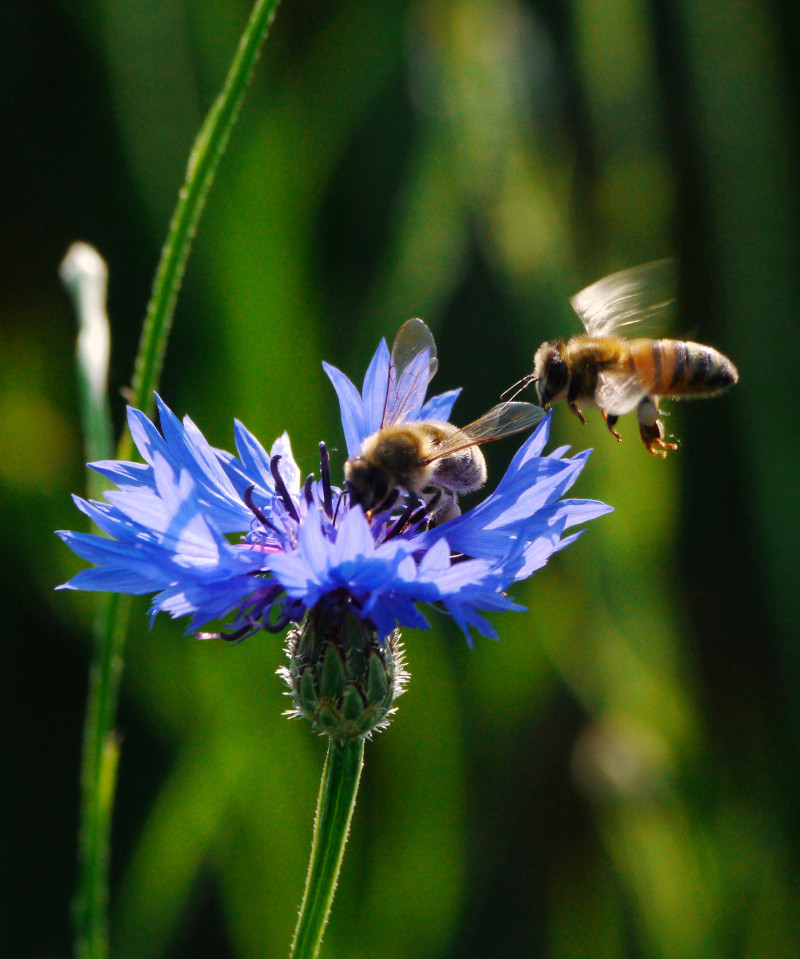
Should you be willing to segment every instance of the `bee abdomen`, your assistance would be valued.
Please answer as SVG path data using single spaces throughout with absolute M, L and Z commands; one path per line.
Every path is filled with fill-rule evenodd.
M 739 373 L 729 359 L 714 348 L 688 341 L 666 340 L 638 340 L 631 344 L 632 359 L 639 378 L 648 393 L 652 395 L 710 395 L 721 392 L 737 382 Z

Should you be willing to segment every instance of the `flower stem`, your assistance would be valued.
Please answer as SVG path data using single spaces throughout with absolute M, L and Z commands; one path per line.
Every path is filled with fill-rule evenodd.
M 129 599 L 114 594 L 101 599 L 96 622 L 93 658 L 91 667 L 83 747 L 79 849 L 78 892 L 74 909 L 75 951 L 79 959 L 105 959 L 108 955 L 108 875 L 111 819 L 119 749 L 114 729 L 129 607 Z M 190 247 L 210 187 L 234 125 L 260 50 L 280 0 L 256 0 L 222 89 L 206 117 L 193 146 L 185 179 L 161 255 L 145 319 L 134 371 L 132 405 L 152 409 L 152 392 L 157 388 L 176 301 Z M 130 459 L 131 439 L 127 429 L 118 447 L 118 459 Z
M 363 763 L 364 737 L 357 737 L 342 744 L 330 739 L 320 787 L 309 867 L 301 910 L 289 959 L 312 959 L 317 956 L 334 895 L 354 807 Z

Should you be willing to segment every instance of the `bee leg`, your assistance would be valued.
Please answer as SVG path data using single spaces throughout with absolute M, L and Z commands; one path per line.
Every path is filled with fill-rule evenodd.
M 428 518 L 427 525 L 427 529 L 436 524 L 439 512 L 441 508 L 440 503 L 443 491 L 441 487 L 436 487 L 430 486 L 422 490 L 422 495 L 424 500 L 422 509 Z
M 602 410 L 600 411 L 605 420 L 609 431 L 618 441 L 621 441 L 622 437 L 614 428 L 619 418 L 619 415 L 609 414 Z
M 430 526 L 437 526 L 443 523 L 456 518 L 461 515 L 461 510 L 454 496 L 448 498 L 449 502 L 446 500 L 444 504 L 440 506 L 436 514 L 432 519 Z
M 586 421 L 581 411 L 574 402 L 570 401 L 568 405 L 571 410 L 575 416 L 579 419 L 582 425 L 586 425 Z
M 655 456 L 666 457 L 667 451 L 678 449 L 677 445 L 664 442 L 664 431 L 663 424 L 659 417 L 659 412 L 656 398 L 647 397 L 640 402 L 637 411 L 641 438 L 648 451 Z
M 663 423 L 658 419 L 655 424 L 649 425 L 640 423 L 640 433 L 642 440 L 648 451 L 653 455 L 662 457 L 666 457 L 667 451 L 679 449 L 677 444 L 664 442 Z
M 442 487 L 438 487 L 424 507 L 428 515 L 428 528 L 435 527 L 462 514 L 455 493 Z M 431 490 L 423 490 L 424 495 Z

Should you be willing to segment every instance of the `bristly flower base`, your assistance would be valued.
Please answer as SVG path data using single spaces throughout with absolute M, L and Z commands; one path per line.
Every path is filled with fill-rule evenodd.
M 408 676 L 404 666 L 404 653 L 397 629 L 383 641 L 370 625 L 349 613 L 346 593 L 342 592 L 339 602 L 320 604 L 308 612 L 301 624 L 289 630 L 286 650 L 290 664 L 277 670 L 288 686 L 294 705 L 285 715 L 308 718 L 316 732 L 342 742 L 359 737 L 369 738 L 373 732 L 386 728 L 395 709 L 394 701 L 404 691 Z

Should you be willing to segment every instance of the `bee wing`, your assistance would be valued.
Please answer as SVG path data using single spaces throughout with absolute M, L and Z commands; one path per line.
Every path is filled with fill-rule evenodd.
M 662 259 L 619 272 L 601 279 L 572 297 L 570 302 L 589 335 L 607 336 L 619 331 L 624 327 L 643 326 L 641 331 L 653 335 L 665 322 L 669 309 L 675 298 L 675 265 L 672 259 Z M 628 328 L 626 335 L 635 331 Z
M 427 388 L 438 367 L 436 345 L 430 330 L 421 319 L 416 318 L 406 321 L 398 332 L 392 347 L 386 396 L 381 424 L 382 428 L 395 424 L 404 418 L 410 410 L 422 405 Z
M 595 400 L 599 408 L 604 412 L 611 415 L 621 415 L 635 408 L 646 393 L 637 377 L 626 372 L 603 370 L 598 373 L 597 388 L 595 394 Z
M 444 442 L 436 447 L 435 453 L 429 461 L 443 458 L 470 446 L 486 443 L 525 430 L 539 423 L 544 416 L 544 411 L 535 405 L 523 402 L 505 402 L 495 406 L 476 421 L 458 430 Z

